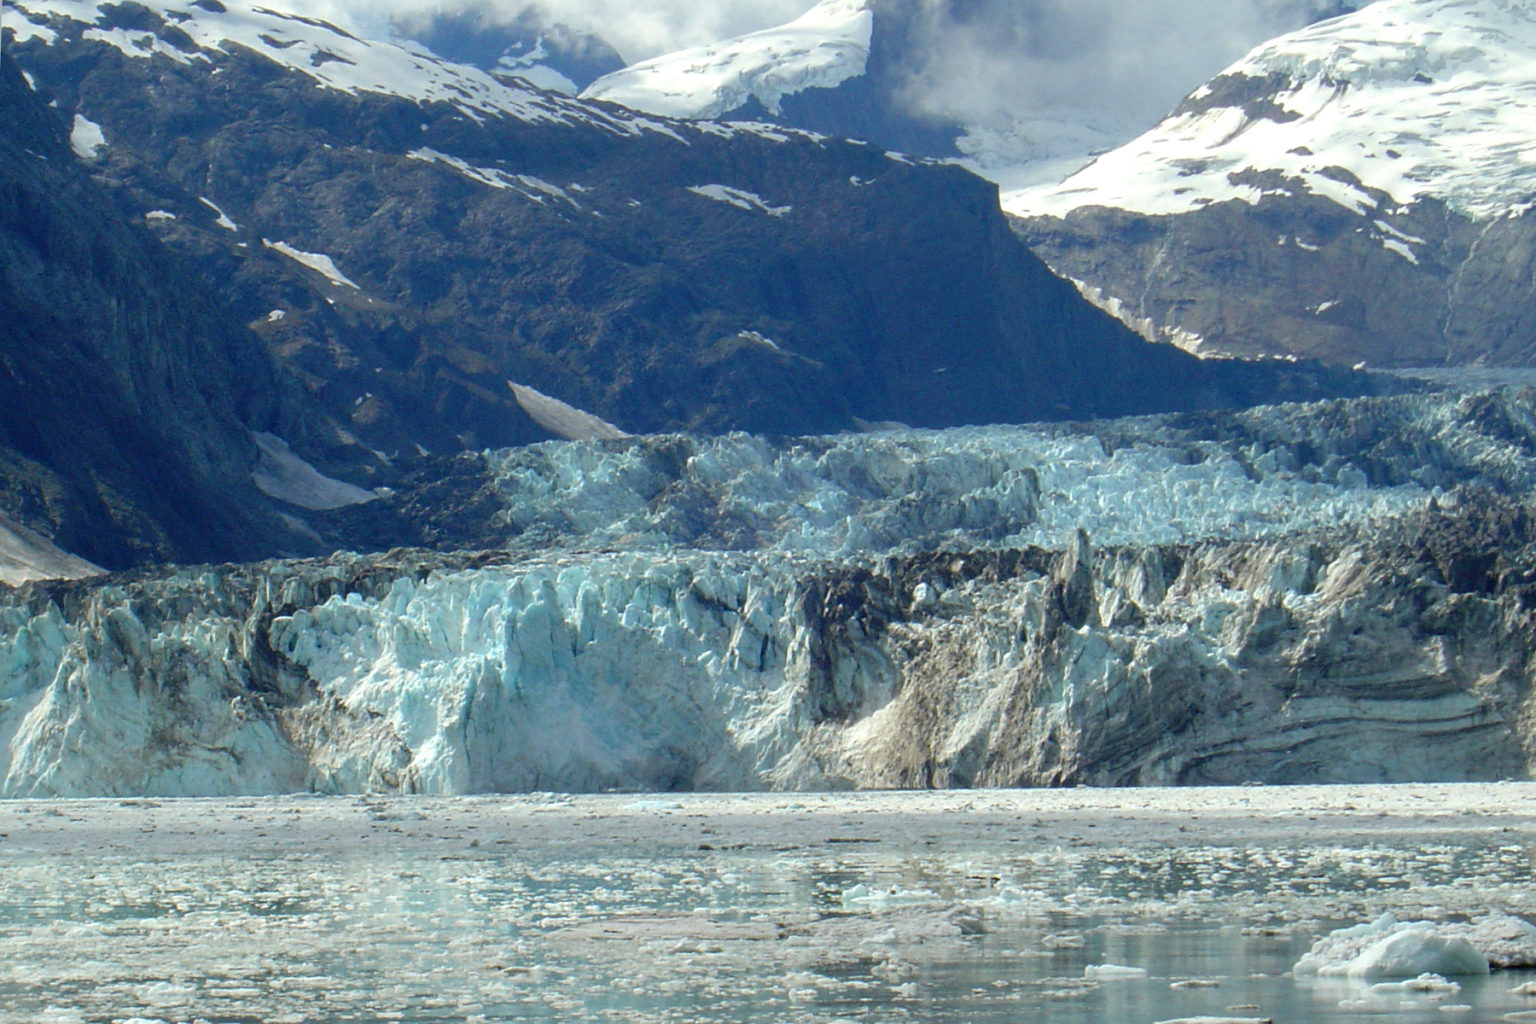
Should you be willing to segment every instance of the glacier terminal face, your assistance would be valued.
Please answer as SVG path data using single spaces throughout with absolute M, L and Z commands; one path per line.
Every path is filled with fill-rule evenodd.
M 466 457 L 461 492 L 396 493 L 330 515 L 415 518 L 419 544 L 383 554 L 127 574 L 6 591 L 0 605 L 0 794 L 21 795 L 206 795 L 296 791 L 478 792 L 1456 780 L 1528 776 L 1536 565 L 1527 495 L 1536 466 L 1536 395 L 1528 390 L 1367 400 L 1052 427 L 885 433 L 772 441 L 746 435 L 557 442 Z

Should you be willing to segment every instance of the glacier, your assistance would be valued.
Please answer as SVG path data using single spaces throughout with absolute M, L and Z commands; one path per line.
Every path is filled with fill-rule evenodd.
M 887 432 L 793 439 L 670 436 L 550 443 L 458 458 L 477 488 L 462 515 L 438 502 L 421 514 L 438 547 L 251 565 L 153 570 L 0 591 L 0 796 L 170 796 L 280 793 L 799 789 L 1496 779 L 1529 775 L 1536 525 L 1523 501 L 1536 478 L 1536 391 L 1513 390 L 1384 398 L 1072 425 Z M 369 515 L 418 507 L 402 492 L 323 515 Z

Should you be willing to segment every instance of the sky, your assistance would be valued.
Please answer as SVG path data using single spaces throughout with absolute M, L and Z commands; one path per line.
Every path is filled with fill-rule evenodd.
M 1112 59 L 1115 69 L 1127 64 L 1174 70 L 1209 67 L 1212 59 L 1229 61 L 1270 36 L 1305 22 L 1304 12 L 1328 6 L 1333 0 L 918 0 L 928 6 L 981 12 L 982 17 L 942 18 L 972 45 L 966 56 L 1017 42 L 1020 34 L 1031 34 L 1036 50 L 1062 64 Z M 598 32 L 630 62 L 780 24 L 806 11 L 815 0 L 536 0 L 536 4 L 569 24 Z M 339 22 L 376 27 L 392 15 L 455 6 L 456 0 L 307 0 L 304 9 Z M 527 0 L 479 0 L 514 16 L 532 3 Z
M 921 44 L 906 56 L 898 99 L 908 111 L 938 121 L 976 126 L 981 167 L 1037 166 L 1048 176 L 1050 160 L 1072 161 L 1130 138 L 1154 124 L 1191 91 L 1261 42 L 1370 0 L 876 0 L 908 7 L 922 23 Z M 468 3 L 504 11 L 509 20 L 531 6 L 542 6 L 556 21 L 597 33 L 630 62 L 779 25 L 804 13 L 816 0 L 307 0 L 306 10 L 367 31 L 386 27 L 390 18 Z
M 682 48 L 717 41 L 789 21 L 813 5 L 814 0 L 540 0 L 535 4 L 524 0 L 487 0 L 490 6 L 507 11 L 509 19 L 532 5 L 542 7 L 563 22 L 598 33 L 627 60 L 633 62 Z M 391 16 L 460 6 L 450 0 L 309 0 L 304 9 L 341 24 L 367 28 L 387 24 Z
M 1196 87 L 1264 41 L 1307 24 L 1340 6 L 1333 0 L 950 0 L 930 5 L 940 10 L 923 36 L 931 43 L 909 82 L 907 101 L 912 107 L 966 123 L 985 123 L 992 113 L 1007 112 L 1015 117 L 1031 108 L 1102 110 L 1104 117 L 1150 125 Z

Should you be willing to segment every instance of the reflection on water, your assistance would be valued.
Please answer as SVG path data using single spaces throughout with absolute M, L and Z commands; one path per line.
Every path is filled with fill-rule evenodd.
M 146 862 L 119 858 L 67 863 L 13 856 L 0 861 L 0 1020 L 38 1022 L 154 1020 L 227 1022 L 456 1021 L 700 1021 L 1149 1022 L 1206 1015 L 1331 1023 L 1389 1011 L 1392 1021 L 1493 1020 L 1508 1012 L 1536 1009 L 1536 999 L 1508 992 L 1526 978 L 1514 973 L 1463 981 L 1460 993 L 1410 999 L 1373 995 L 1356 983 L 1287 976 L 1314 936 L 1378 907 L 1383 894 L 1411 894 L 1429 914 L 1446 894 L 1508 891 L 1530 879 L 1531 852 L 1519 845 L 1409 848 L 1065 850 L 965 861 L 963 835 L 938 844 L 952 855 L 913 856 L 860 845 L 813 853 L 700 850 L 673 856 L 585 859 L 579 849 L 530 858 L 511 852 L 432 860 L 313 856 L 257 860 L 185 857 Z M 1146 976 L 1090 980 L 1084 968 L 1105 964 L 1143 968 Z

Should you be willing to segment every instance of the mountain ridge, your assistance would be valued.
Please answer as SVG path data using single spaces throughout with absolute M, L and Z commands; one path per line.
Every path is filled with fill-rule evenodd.
M 1059 270 L 1116 303 L 1127 319 L 1147 323 L 1151 334 L 1188 339 L 1201 351 L 1246 355 L 1291 353 L 1376 365 L 1530 365 L 1536 354 L 1531 342 L 1536 190 L 1529 171 L 1536 158 L 1536 91 L 1525 71 L 1536 62 L 1536 16 L 1526 5 L 1493 0 L 1380 0 L 1357 13 L 1322 23 L 1263 45 L 1204 86 L 1154 129 L 1056 185 L 1008 194 L 1003 203 L 1025 238 Z

